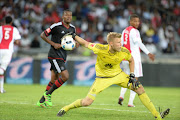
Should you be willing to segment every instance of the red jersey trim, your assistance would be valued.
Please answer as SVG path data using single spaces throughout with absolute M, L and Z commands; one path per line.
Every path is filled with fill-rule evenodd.
M 60 59 L 64 61 L 65 63 L 66 61 L 62 58 L 56 58 L 48 57 L 48 59 Z
M 62 25 L 68 29 L 69 29 L 70 25 L 69 27 L 65 26 L 63 22 L 62 21 Z

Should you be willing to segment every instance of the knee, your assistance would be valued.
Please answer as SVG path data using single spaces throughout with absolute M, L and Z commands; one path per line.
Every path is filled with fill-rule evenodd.
M 139 89 L 133 90 L 139 95 L 140 95 L 144 93 L 145 93 L 145 91 L 142 85 L 140 86 L 142 87 L 137 88 Z
M 63 71 L 61 74 L 61 78 L 64 82 L 68 80 L 69 78 L 69 74 L 67 70 Z
M 82 106 L 88 106 L 92 104 L 93 102 L 93 100 L 90 100 L 85 98 L 85 99 L 82 100 Z
M 82 102 L 82 106 L 88 106 L 92 104 L 92 102 L 87 101 L 83 101 L 85 102 Z
M 64 75 L 66 76 L 62 76 L 61 78 L 64 82 L 68 80 L 69 79 L 69 75 Z

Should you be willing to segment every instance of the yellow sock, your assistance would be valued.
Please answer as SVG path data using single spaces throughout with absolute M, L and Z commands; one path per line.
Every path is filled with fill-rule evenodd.
M 82 99 L 79 99 L 70 104 L 62 108 L 63 109 L 67 112 L 69 110 L 75 108 L 81 107 L 83 105 L 81 103 Z
M 144 94 L 139 95 L 139 97 L 141 101 L 144 105 L 153 115 L 155 117 L 159 118 L 160 117 L 160 113 L 158 112 L 157 111 L 153 104 L 149 98 L 146 93 L 142 93 Z

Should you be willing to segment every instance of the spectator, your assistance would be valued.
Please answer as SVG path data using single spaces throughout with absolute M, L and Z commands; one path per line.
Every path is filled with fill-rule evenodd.
M 38 37 L 39 36 L 35 36 L 31 43 L 30 47 L 33 48 L 40 48 L 40 43 Z

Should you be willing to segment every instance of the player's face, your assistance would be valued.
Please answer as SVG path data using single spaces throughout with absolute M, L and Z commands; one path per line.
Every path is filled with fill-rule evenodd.
M 130 20 L 130 25 L 136 28 L 138 28 L 140 23 L 140 22 L 139 18 L 132 18 L 134 19 Z
M 63 18 L 63 22 L 67 23 L 68 25 L 72 20 L 72 12 L 68 11 L 65 11 L 62 18 Z
M 112 48 L 114 51 L 118 51 L 118 53 L 121 49 L 121 45 L 122 47 L 121 43 L 121 39 L 119 38 L 114 38 L 114 40 L 112 42 Z

